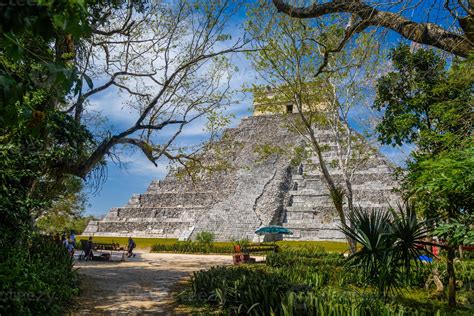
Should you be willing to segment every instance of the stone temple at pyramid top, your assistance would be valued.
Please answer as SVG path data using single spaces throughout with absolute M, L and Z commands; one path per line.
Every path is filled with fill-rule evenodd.
M 254 93 L 253 112 L 253 116 L 281 114 L 293 114 L 298 113 L 298 107 L 295 101 L 295 98 L 290 96 L 291 92 L 285 90 L 285 93 L 277 91 L 268 86 L 267 86 Z M 318 112 L 326 110 L 329 106 L 328 102 L 321 100 L 321 95 L 309 95 L 312 101 L 308 102 L 303 101 L 301 107 L 303 112 Z

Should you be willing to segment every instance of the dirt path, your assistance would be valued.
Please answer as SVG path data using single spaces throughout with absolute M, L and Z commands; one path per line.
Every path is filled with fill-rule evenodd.
M 77 311 L 77 315 L 101 314 L 124 315 L 136 314 L 161 315 L 170 315 L 175 313 L 169 312 L 169 307 L 172 302 L 171 292 L 179 282 L 185 280 L 194 271 L 220 265 L 228 265 L 232 263 L 232 257 L 228 255 L 199 255 L 138 253 L 136 257 L 123 262 L 88 262 L 78 261 L 76 265 L 79 269 L 82 281 L 81 283 L 82 293 L 78 300 L 80 305 Z

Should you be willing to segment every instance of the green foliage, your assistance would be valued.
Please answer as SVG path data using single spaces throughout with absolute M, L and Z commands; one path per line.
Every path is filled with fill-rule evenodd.
M 252 315 L 261 315 L 268 314 L 272 307 L 278 306 L 279 303 L 284 294 L 292 289 L 292 284 L 277 275 L 268 273 L 264 270 L 253 270 L 237 267 L 214 267 L 207 271 L 195 272 L 191 279 L 192 289 L 192 299 L 198 302 L 218 305 L 226 309 L 233 314 L 237 314 L 246 313 Z
M 79 282 L 76 270 L 73 267 L 73 260 L 62 245 L 42 236 L 34 236 L 29 242 L 3 248 L 0 257 L 2 263 L 0 267 L 0 314 L 5 315 L 63 315 L 65 311 L 72 307 L 72 303 L 79 290 Z
M 233 253 L 233 243 L 207 243 L 191 241 L 185 241 L 183 242 L 178 242 L 167 244 L 159 243 L 151 245 L 151 252 L 160 252 L 183 253 Z
M 215 235 L 211 232 L 205 231 L 201 231 L 203 232 L 199 232 L 196 236 L 196 240 L 197 242 L 205 245 L 209 245 L 214 241 Z
M 405 208 L 399 206 L 399 212 L 384 210 L 365 210 L 357 207 L 348 214 L 349 225 L 341 228 L 344 233 L 362 246 L 358 251 L 349 257 L 348 265 L 353 268 L 360 269 L 367 282 L 376 286 L 381 296 L 385 297 L 392 292 L 400 288 L 400 278 L 406 273 L 410 273 L 411 262 L 417 263 L 420 255 L 425 254 L 418 247 L 427 235 L 426 223 L 417 221 L 415 209 L 408 204 Z
M 460 245 L 474 245 L 474 214 L 467 214 L 464 216 L 462 216 L 458 219 L 450 219 L 448 223 L 442 223 L 437 226 L 434 231 L 434 235 L 438 237 L 443 240 L 448 240 L 451 244 L 451 246 Z
M 73 62 L 76 45 L 90 34 L 90 23 L 96 23 L 87 10 L 98 1 L 55 0 L 47 1 L 39 0 L 20 3 L 16 1 L 3 1 L 1 7 L 2 17 L 0 21 L 0 237 L 0 271 L 1 285 L 0 314 L 23 315 L 61 315 L 77 293 L 77 279 L 72 267 L 72 261 L 63 247 L 36 236 L 35 219 L 45 218 L 45 211 L 60 207 L 67 208 L 66 201 L 61 205 L 63 197 L 80 191 L 72 188 L 81 181 L 65 176 L 72 163 L 85 159 L 95 141 L 89 131 L 66 112 L 65 106 L 67 97 L 80 92 L 83 79 L 91 87 L 92 81 L 76 69 Z
M 382 300 L 364 283 L 356 283 L 360 280 L 357 270 L 344 270 L 345 259 L 340 255 L 328 253 L 317 247 L 283 247 L 281 252 L 268 255 L 266 265 L 244 265 L 237 267 L 218 267 L 196 272 L 190 281 L 190 287 L 178 296 L 181 303 L 207 307 L 206 311 L 213 314 L 232 315 L 407 315 L 469 315 L 469 310 L 461 309 L 448 309 L 438 300 L 430 298 L 429 293 L 422 290 L 427 277 L 431 274 L 431 265 L 424 265 L 419 269 L 413 269 L 399 283 L 406 288 L 416 288 L 408 293 L 410 298 L 396 297 L 391 301 Z M 459 264 L 455 267 L 463 273 L 463 280 L 467 280 L 473 275 L 469 270 L 473 262 L 467 261 Z M 415 298 L 411 293 L 418 293 Z
M 381 141 L 386 144 L 399 145 L 406 143 L 414 143 L 417 147 L 407 165 L 408 171 L 403 178 L 403 191 L 407 197 L 415 197 L 418 207 L 429 217 L 440 217 L 441 219 L 469 213 L 474 202 L 472 193 L 474 189 L 474 154 L 472 132 L 472 104 L 474 76 L 473 58 L 469 58 L 461 62 L 455 61 L 449 70 L 446 70 L 446 62 L 432 50 L 419 49 L 412 52 L 407 45 L 401 45 L 392 51 L 391 57 L 395 70 L 380 79 L 377 86 L 378 90 L 374 108 L 383 111 L 383 118 L 377 129 Z
M 391 58 L 396 70 L 381 78 L 378 83 L 377 99 L 373 107 L 383 111 L 383 119 L 377 128 L 380 140 L 387 144 L 400 145 L 405 142 L 412 143 L 417 146 L 407 164 L 407 169 L 402 176 L 402 192 L 416 203 L 417 208 L 428 218 L 436 219 L 434 225 L 440 228 L 436 231 L 448 241 L 448 270 L 450 274 L 449 291 L 449 303 L 455 305 L 455 271 L 453 267 L 456 246 L 466 241 L 467 232 L 463 225 L 457 225 L 455 221 L 472 213 L 474 202 L 474 144 L 472 132 L 472 113 L 474 78 L 473 55 L 462 61 L 454 61 L 449 70 L 446 70 L 446 62 L 432 50 L 419 49 L 412 52 L 407 45 L 401 45 L 392 51 Z
M 21 230 L 29 230 L 35 213 L 50 207 L 52 198 L 62 191 L 64 170 L 73 162 L 83 160 L 94 142 L 88 130 L 63 111 L 62 107 L 66 96 L 80 80 L 80 76 L 61 51 L 67 52 L 66 45 L 61 41 L 67 41 L 71 44 L 80 37 L 88 37 L 90 21 L 87 10 L 86 2 L 76 1 L 35 1 L 35 3 L 20 5 L 12 2 L 2 6 L 0 46 L 0 117 L 1 124 L 0 133 L 0 194 L 2 198 L 0 202 L 0 245 L 4 243 L 7 236 L 22 236 Z

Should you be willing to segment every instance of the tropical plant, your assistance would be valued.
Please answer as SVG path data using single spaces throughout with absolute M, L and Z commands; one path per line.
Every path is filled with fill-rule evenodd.
M 405 273 L 410 273 L 411 262 L 419 263 L 422 255 L 427 253 L 418 246 L 423 244 L 428 232 L 426 222 L 420 222 L 417 218 L 414 206 L 409 204 L 405 206 L 398 205 L 398 212 L 391 209 L 384 210 L 356 208 L 347 215 L 351 226 L 342 226 L 341 230 L 361 245 L 360 249 L 348 258 L 348 267 L 360 269 L 368 282 L 376 286 L 380 296 L 386 297 L 395 290 L 399 289 L 400 278 Z
M 221 306 L 233 314 L 264 315 L 269 314 L 271 309 L 277 307 L 283 296 L 294 287 L 293 285 L 282 277 L 275 274 L 268 273 L 263 270 L 252 270 L 240 267 L 233 268 L 225 267 L 214 267 L 207 271 L 195 272 L 191 280 L 193 298 L 199 301 Z

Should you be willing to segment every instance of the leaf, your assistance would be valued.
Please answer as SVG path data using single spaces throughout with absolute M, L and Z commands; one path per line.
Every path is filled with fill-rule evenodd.
M 91 78 L 87 75 L 84 73 L 83 72 L 83 77 L 86 81 L 87 85 L 88 85 L 89 89 L 93 89 L 93 82 Z

